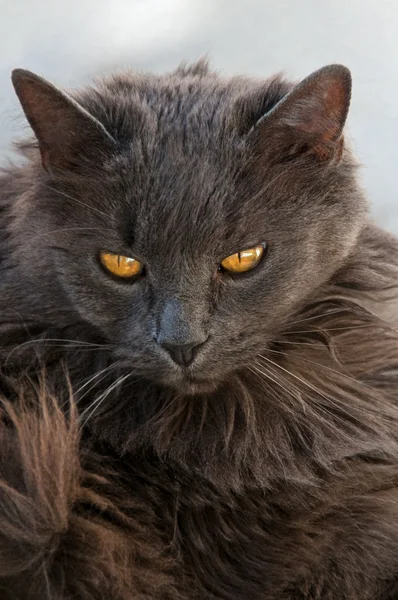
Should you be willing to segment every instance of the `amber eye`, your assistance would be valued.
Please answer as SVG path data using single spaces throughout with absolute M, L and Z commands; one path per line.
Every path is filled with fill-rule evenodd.
M 143 266 L 141 262 L 133 258 L 108 252 L 101 252 L 99 256 L 101 264 L 108 272 L 117 277 L 126 279 L 133 278 L 139 275 L 143 272 Z
M 233 273 L 242 273 L 254 269 L 259 263 L 264 253 L 265 245 L 260 245 L 240 251 L 227 257 L 221 261 L 221 267 L 226 271 Z

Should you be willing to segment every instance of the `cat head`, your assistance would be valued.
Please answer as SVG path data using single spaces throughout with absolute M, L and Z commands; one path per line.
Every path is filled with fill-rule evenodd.
M 14 206 L 14 235 L 19 241 L 15 251 L 21 272 L 28 273 L 40 317 L 55 326 L 86 322 L 103 338 L 114 356 L 140 377 L 186 394 L 209 393 L 232 372 L 249 367 L 289 319 L 342 264 L 354 245 L 363 222 L 365 203 L 355 181 L 355 164 L 344 143 L 343 130 L 350 102 L 351 82 L 349 70 L 336 64 L 322 68 L 294 87 L 277 76 L 265 82 L 243 78 L 222 79 L 201 65 L 162 76 L 121 74 L 98 82 L 96 87 L 70 96 L 29 71 L 13 71 L 13 85 L 38 142 L 32 150 L 30 190 Z

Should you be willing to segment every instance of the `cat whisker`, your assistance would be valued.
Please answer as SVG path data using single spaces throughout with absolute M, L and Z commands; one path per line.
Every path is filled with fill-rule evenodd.
M 108 220 L 109 220 L 109 215 L 95 207 L 88 204 L 72 196 L 71 196 L 60 190 L 58 190 L 50 186 L 46 185 L 45 186 L 46 188 L 55 193 L 65 197 L 68 199 L 85 208 L 95 212 L 103 217 Z
M 103 234 L 106 230 L 106 228 L 96 227 L 67 227 L 63 228 L 55 229 L 48 231 L 44 232 L 40 234 L 37 234 L 31 237 L 30 240 L 36 241 L 50 235 L 76 231 L 82 232 L 91 231 L 97 231 Z
M 121 376 L 114 382 L 97 398 L 80 414 L 79 420 L 81 423 L 81 431 L 86 426 L 88 421 L 95 413 L 110 394 L 125 381 L 129 378 L 135 374 L 132 372 Z M 88 413 L 89 413 L 86 419 L 83 422 L 83 417 Z
M 168 402 L 163 402 L 163 405 L 159 409 L 154 416 L 149 419 L 149 425 L 161 419 L 164 415 L 168 411 L 170 406 L 176 405 L 176 415 L 179 412 L 183 412 L 184 408 L 183 403 L 178 402 L 184 397 L 181 393 L 177 392 L 175 395 L 168 399 Z
M 111 370 L 120 366 L 119 360 L 109 365 L 94 375 L 72 394 L 76 397 L 75 406 L 79 405 L 84 399 L 98 384 L 102 383 L 108 374 Z M 79 396 L 80 392 L 85 389 L 87 385 L 90 385 L 80 397 Z M 89 384 L 94 381 L 96 382 L 92 385 Z M 68 414 L 69 410 L 65 412 Z
M 270 181 L 259 190 L 255 195 L 245 199 L 251 202 L 255 202 L 260 198 L 270 189 L 275 190 L 275 183 L 281 178 L 286 176 L 291 170 L 291 164 L 284 169 L 284 170 L 279 173 Z M 319 198 L 321 202 L 326 200 L 330 194 L 334 192 L 337 188 L 332 186 L 321 196 Z M 280 191 L 279 196 L 274 196 L 274 200 L 278 201 L 278 199 L 283 200 L 284 196 L 284 190 L 282 185 Z M 309 194 L 317 185 L 316 183 L 308 189 Z
M 106 374 L 107 373 L 114 368 L 118 367 L 119 366 L 119 362 L 117 361 L 109 365 L 91 377 L 82 385 L 77 389 L 74 393 L 76 396 L 91 383 L 102 375 Z M 84 398 L 87 393 L 96 386 L 94 386 L 89 388 L 89 390 L 86 390 L 85 394 L 81 397 L 79 401 L 83 398 Z M 99 380 L 102 381 L 103 377 Z
M 328 400 L 328 398 L 326 397 L 318 390 L 316 388 L 300 377 L 292 373 L 287 369 L 283 367 L 277 363 L 266 357 L 260 354 L 259 357 L 264 360 L 268 363 L 276 367 L 284 372 L 291 377 L 292 377 L 297 380 L 305 386 L 307 387 L 318 394 L 326 400 Z
M 300 391 L 296 386 L 292 386 L 296 391 L 300 400 L 300 401 L 303 406 L 305 414 L 307 406 L 304 401 L 304 397 L 310 398 L 312 407 L 314 403 L 318 410 L 322 412 L 327 414 L 334 419 L 338 418 L 342 419 L 337 415 L 333 415 L 325 406 L 321 405 L 317 402 L 315 398 L 311 397 L 303 392 Z M 334 430 L 339 433 L 337 426 L 329 420 L 326 422 L 323 416 L 321 416 L 318 411 L 317 418 L 326 423 L 328 428 Z M 290 396 L 296 398 L 291 391 L 284 387 L 282 388 L 289 393 Z M 267 372 L 267 374 L 262 371 L 259 371 L 264 375 L 269 376 Z M 296 414 L 292 411 L 294 419 L 296 419 Z M 276 385 L 280 385 L 279 381 L 275 381 Z M 286 405 L 284 405 L 284 409 L 286 409 Z
M 257 192 L 254 196 L 250 196 L 250 198 L 248 198 L 251 202 L 255 202 L 265 194 L 268 190 L 273 188 L 275 184 L 280 178 L 284 177 L 288 174 L 291 169 L 291 167 L 289 166 L 279 173 L 270 181 Z
M 26 346 L 30 345 L 41 344 L 44 348 L 47 344 L 49 347 L 72 348 L 89 349 L 94 350 L 103 349 L 107 349 L 111 348 L 111 344 L 93 344 L 93 343 L 76 340 L 72 340 L 60 338 L 40 338 L 36 339 L 28 340 L 14 347 L 9 353 L 6 358 L 4 362 L 4 367 L 7 368 L 10 359 L 13 354 L 17 351 Z
M 300 356 L 294 358 L 300 362 L 308 363 L 326 370 L 350 381 L 357 384 L 359 383 L 363 386 L 369 389 L 374 389 L 364 382 L 358 380 L 343 371 L 339 371 L 321 363 L 316 362 L 304 357 Z M 288 357 L 284 352 L 271 349 L 268 349 L 268 352 L 275 353 L 283 356 Z M 290 342 L 290 344 L 294 345 L 294 342 Z M 312 343 L 308 345 L 313 345 Z
M 353 311 L 353 309 L 346 307 L 348 308 L 343 308 L 315 315 L 302 319 L 294 321 L 291 321 L 287 323 L 287 327 L 312 320 L 319 319 L 344 312 L 348 312 Z
M 281 388 L 287 394 L 295 399 L 297 399 L 301 402 L 304 412 L 306 412 L 306 407 L 304 401 L 303 401 L 301 392 L 295 388 L 298 393 L 298 398 L 293 394 L 291 389 L 289 389 L 281 383 L 280 377 L 279 379 L 274 372 L 266 372 L 259 368 L 260 364 L 255 366 L 249 367 L 249 370 L 258 376 L 261 375 L 267 379 L 271 381 Z
M 99 347 L 105 346 L 105 344 L 98 344 L 81 340 L 72 339 L 66 338 L 49 338 L 43 337 L 45 338 L 40 338 L 29 340 L 20 345 L 32 343 L 40 343 L 40 342 L 44 344 L 48 342 L 63 342 L 70 343 L 70 345 L 74 345 L 78 346 L 82 345 L 84 346 Z
M 306 397 L 311 399 L 311 405 L 315 405 L 319 411 L 321 411 L 326 414 L 335 419 L 337 415 L 333 415 L 325 406 L 321 405 L 313 398 L 297 389 L 296 386 L 291 386 L 296 390 L 299 399 L 304 408 L 303 412 L 306 413 L 307 406 L 304 401 L 305 396 Z M 326 424 L 328 428 L 340 433 L 338 429 L 334 423 L 329 420 L 325 421 L 324 417 L 319 414 L 318 411 L 317 418 L 322 420 Z M 278 385 L 282 385 L 278 382 L 269 377 L 269 374 L 262 371 L 259 371 L 269 379 Z M 294 398 L 297 398 L 292 393 L 292 391 L 287 389 L 288 388 L 282 387 L 287 393 Z M 296 413 L 294 411 L 290 411 L 295 421 L 297 417 Z M 286 404 L 285 403 L 283 409 L 287 409 Z M 254 373 L 256 371 L 251 371 Z
M 270 359 L 262 355 L 259 355 L 260 358 L 280 369 L 290 376 L 297 380 L 305 386 L 312 390 L 318 396 L 325 400 L 329 404 L 335 407 L 339 411 L 343 413 L 350 418 L 353 418 L 354 415 L 346 410 L 343 406 L 335 402 L 329 395 L 327 396 L 320 391 L 317 387 L 311 384 L 303 378 L 296 375 Z M 311 401 L 316 403 L 318 407 L 327 412 L 328 412 L 326 408 L 318 403 L 316 397 L 309 396 L 311 399 Z
M 365 324 L 363 325 L 356 325 L 344 327 L 319 328 L 315 328 L 311 330 L 288 331 L 284 331 L 284 335 L 288 335 L 306 334 L 313 333 L 326 333 L 330 331 L 336 331 L 355 330 L 367 328 L 375 328 L 375 324 Z
M 283 340 L 276 340 L 275 343 L 278 344 L 296 345 L 299 346 L 309 346 L 314 348 L 323 347 L 324 347 L 324 344 L 319 342 L 299 342 L 301 341 L 294 342 Z

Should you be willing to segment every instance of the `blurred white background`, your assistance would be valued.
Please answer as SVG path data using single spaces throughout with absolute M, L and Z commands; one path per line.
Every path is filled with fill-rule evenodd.
M 105 0 L 0 0 L 0 163 L 10 155 L 10 142 L 24 130 L 25 125 L 11 87 L 9 76 L 13 67 L 28 68 L 63 86 L 75 86 L 88 80 L 91 76 L 125 66 L 140 69 L 159 71 L 174 68 L 181 60 L 193 60 L 207 53 L 213 67 L 226 74 L 245 73 L 264 77 L 281 70 L 294 79 L 299 79 L 319 67 L 332 62 L 340 62 L 351 68 L 354 81 L 353 96 L 348 132 L 362 164 L 362 178 L 372 204 L 374 215 L 379 222 L 398 234 L 398 206 L 395 189 L 395 176 L 398 169 L 398 116 L 396 94 L 398 90 L 398 0 Z

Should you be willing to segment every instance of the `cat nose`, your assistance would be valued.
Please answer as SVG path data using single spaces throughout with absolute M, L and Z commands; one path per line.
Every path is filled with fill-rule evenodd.
M 206 343 L 203 341 L 201 342 L 196 342 L 182 345 L 164 342 L 160 345 L 166 350 L 167 350 L 174 362 L 179 365 L 184 367 L 188 366 L 192 363 L 201 347 Z

